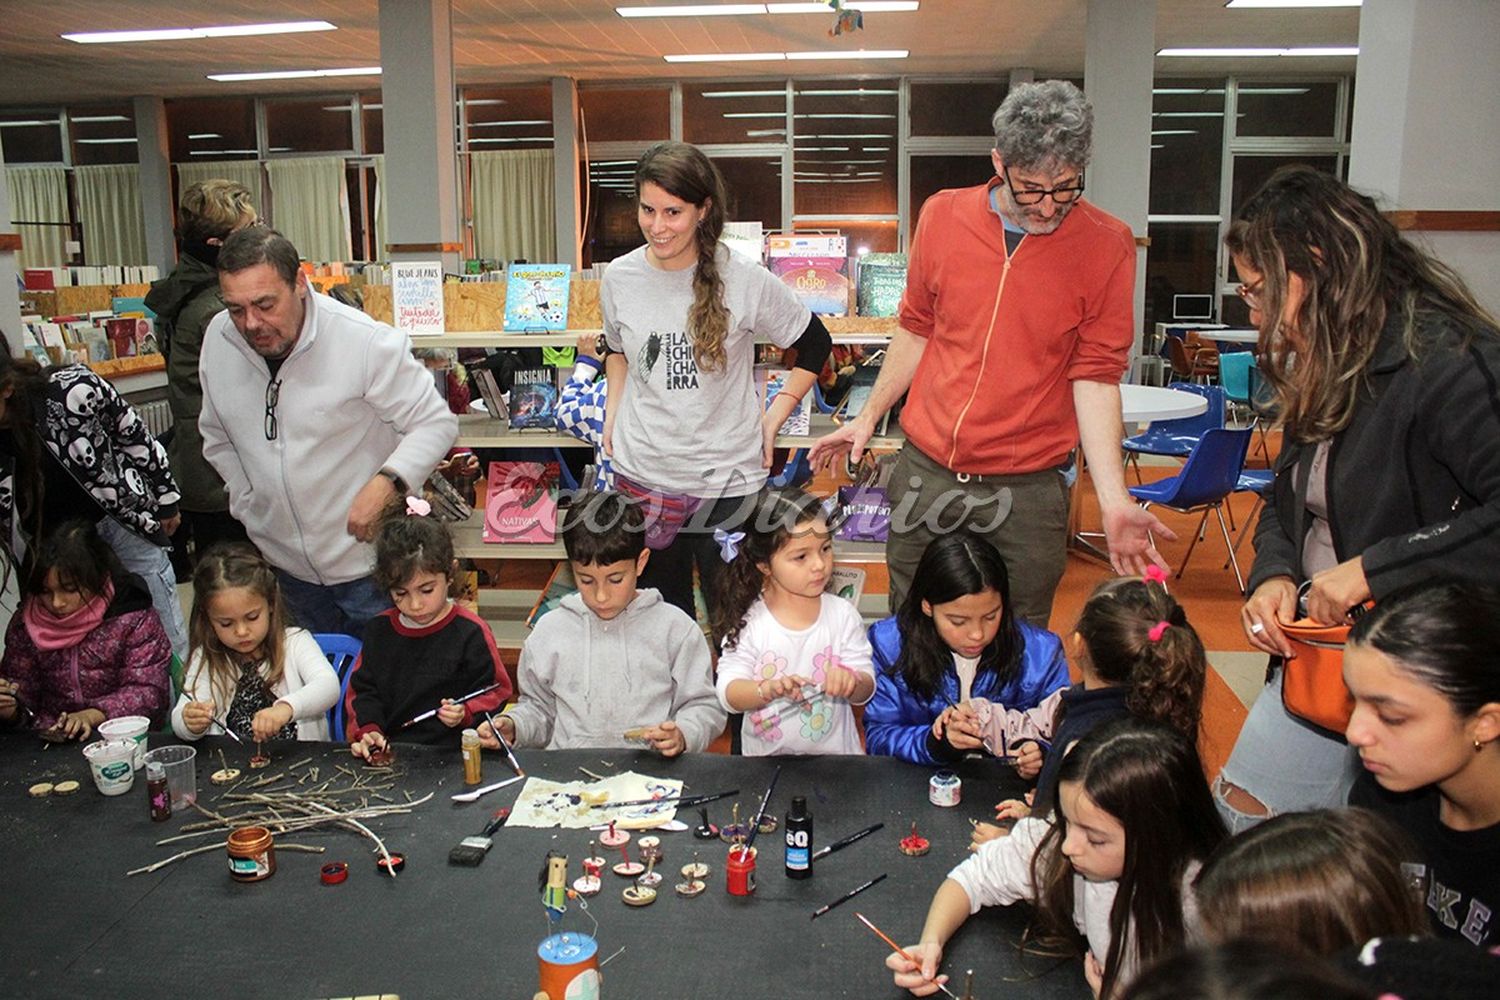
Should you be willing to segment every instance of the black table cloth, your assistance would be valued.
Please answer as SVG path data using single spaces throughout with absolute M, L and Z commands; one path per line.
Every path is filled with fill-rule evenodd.
M 326 854 L 278 853 L 276 874 L 260 883 L 235 883 L 222 848 L 128 879 L 124 873 L 208 840 L 156 847 L 155 842 L 204 817 L 186 808 L 164 823 L 150 822 L 142 771 L 130 793 L 111 799 L 98 794 L 77 745 L 43 746 L 31 737 L 0 739 L 0 778 L 5 854 L 1 995 L 35 997 L 341 997 L 399 993 L 403 998 L 478 996 L 531 999 L 538 987 L 536 947 L 552 930 L 542 909 L 537 877 L 549 849 L 568 854 L 570 883 L 596 834 L 581 830 L 501 828 L 486 860 L 476 869 L 449 865 L 448 851 L 519 794 L 520 782 L 466 806 L 450 801 L 464 786 L 459 751 L 399 745 L 396 799 L 437 793 L 412 813 L 376 819 L 370 824 L 408 863 L 395 880 L 377 871 L 370 841 L 348 830 L 280 834 L 278 842 L 323 845 Z M 603 775 L 627 770 L 686 781 L 688 794 L 740 788 L 739 795 L 708 806 L 714 823 L 727 822 L 735 800 L 746 817 L 754 811 L 777 763 L 784 767 L 767 812 L 783 818 L 793 795 L 805 795 L 815 823 L 815 849 L 881 820 L 886 828 L 816 863 L 814 878 L 786 879 L 780 831 L 758 837 L 757 892 L 750 898 L 732 897 L 725 889 L 728 846 L 684 833 L 660 833 L 665 856 L 658 900 L 644 909 L 624 906 L 620 893 L 630 882 L 605 870 L 603 891 L 589 901 L 602 958 L 626 948 L 603 969 L 603 997 L 902 997 L 882 963 L 889 949 L 854 919 L 858 910 L 902 944 L 916 941 L 932 894 L 950 868 L 966 856 L 971 818 L 988 818 L 994 802 L 1021 789 L 1012 771 L 989 760 L 962 763 L 963 803 L 942 809 L 927 802 L 930 769 L 877 757 L 746 758 L 702 753 L 668 761 L 644 751 L 521 752 L 527 773 L 559 782 L 584 779 L 580 766 Z M 1028 915 L 1019 907 L 981 912 L 956 935 L 942 964 L 960 994 L 964 969 L 975 970 L 975 997 L 1087 997 L 1079 962 L 1020 955 L 1017 945 Z M 269 774 L 311 755 L 327 778 L 336 763 L 358 766 L 339 744 L 275 743 Z M 248 749 L 210 738 L 198 744 L 198 796 L 211 809 L 222 790 L 208 781 L 222 747 L 231 766 L 246 768 Z M 706 893 L 687 900 L 671 891 L 695 851 L 711 868 Z M 896 849 L 914 819 L 933 847 L 927 857 L 909 858 Z M 883 872 L 888 879 L 815 921 L 811 911 Z M 70 797 L 29 798 L 29 785 L 72 778 L 84 786 Z M 351 865 L 346 883 L 322 885 L 320 866 L 339 859 Z M 486 783 L 509 775 L 500 755 L 485 752 Z M 592 929 L 574 901 L 562 924 L 564 930 Z M 678 817 L 696 826 L 698 811 L 685 808 Z

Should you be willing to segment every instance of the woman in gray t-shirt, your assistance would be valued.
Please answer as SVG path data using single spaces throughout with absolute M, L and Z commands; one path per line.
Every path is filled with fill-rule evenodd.
M 636 495 L 655 495 L 653 507 L 666 513 L 648 528 L 648 543 L 655 551 L 641 582 L 660 589 L 667 601 L 693 614 L 692 575 L 695 564 L 710 602 L 720 563 L 712 529 L 735 526 L 753 506 L 743 501 L 764 487 L 776 430 L 811 387 L 832 346 L 827 331 L 789 289 L 763 267 L 730 252 L 720 241 L 725 219 L 726 192 L 720 172 L 698 148 L 683 143 L 661 143 L 646 151 L 635 171 L 638 219 L 646 245 L 610 263 L 601 286 L 608 382 L 603 449 L 611 456 L 621 490 Z M 754 377 L 754 341 L 759 336 L 796 351 L 796 367 L 770 407 L 762 413 Z M 687 519 L 675 536 L 672 530 L 684 515 Z

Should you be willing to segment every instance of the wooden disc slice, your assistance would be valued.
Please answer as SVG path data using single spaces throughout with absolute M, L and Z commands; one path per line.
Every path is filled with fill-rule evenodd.
M 930 842 L 925 838 L 917 836 L 908 836 L 899 842 L 899 849 L 903 854 L 914 857 L 926 855 L 930 849 Z
M 32 785 L 28 790 L 28 794 L 32 797 L 40 798 L 49 796 L 54 792 L 55 784 L 48 782 L 42 782 Z
M 269 756 L 258 754 L 250 757 L 248 764 L 251 769 L 261 769 L 266 767 L 270 764 L 271 760 Z
M 75 780 L 68 780 L 57 783 L 52 790 L 55 795 L 63 796 L 72 794 L 78 791 L 80 786 L 79 782 Z
M 656 900 L 657 894 L 655 889 L 633 885 L 623 889 L 622 898 L 627 905 L 639 907 L 649 905 Z
M 613 865 L 612 871 L 619 876 L 630 878 L 634 878 L 642 874 L 646 869 L 646 865 L 636 862 L 621 862 Z
M 227 768 L 214 771 L 210 777 L 211 783 L 217 786 L 227 785 L 237 780 L 241 776 L 241 771 L 236 768 Z
M 687 898 L 695 897 L 703 893 L 706 888 L 706 882 L 699 879 L 690 879 L 687 881 L 679 883 L 674 887 L 677 895 Z
M 367 766 L 374 767 L 388 767 L 395 761 L 395 751 L 388 746 L 371 750 L 368 754 L 366 760 Z
M 659 872 L 653 870 L 645 873 L 638 877 L 636 881 L 637 886 L 654 889 L 662 883 L 663 879 L 663 875 Z
M 574 880 L 572 884 L 574 890 L 579 896 L 590 897 L 599 893 L 602 888 L 602 880 L 596 876 L 586 875 Z
M 683 866 L 680 870 L 682 876 L 690 880 L 700 880 L 705 878 L 709 871 L 709 867 L 706 863 L 698 862 L 692 862 Z

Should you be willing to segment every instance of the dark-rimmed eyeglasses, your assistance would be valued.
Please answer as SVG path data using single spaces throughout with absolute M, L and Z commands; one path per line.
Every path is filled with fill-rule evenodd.
M 1046 197 L 1051 197 L 1054 203 L 1059 205 L 1068 204 L 1080 197 L 1084 190 L 1084 176 L 1081 172 L 1076 181 L 1070 185 L 1046 189 L 1021 189 L 1016 187 L 1009 176 L 1007 167 L 1002 167 L 1002 175 L 1006 184 L 1010 188 L 1012 200 L 1019 206 L 1032 206 L 1038 204 Z
M 1236 289 L 1236 293 L 1245 303 L 1249 309 L 1259 311 L 1260 307 L 1260 297 L 1266 280 L 1262 279 L 1253 283 L 1240 283 Z
M 279 389 L 281 382 L 279 378 L 269 382 L 266 388 L 264 433 L 267 441 L 272 441 L 277 438 L 278 428 L 276 409 L 279 399 Z

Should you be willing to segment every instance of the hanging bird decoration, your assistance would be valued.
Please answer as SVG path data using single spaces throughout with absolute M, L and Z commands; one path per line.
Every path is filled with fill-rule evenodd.
M 859 10 L 846 7 L 846 0 L 827 0 L 828 5 L 836 14 L 834 25 L 828 33 L 830 37 L 836 37 L 842 34 L 863 29 L 863 13 Z

